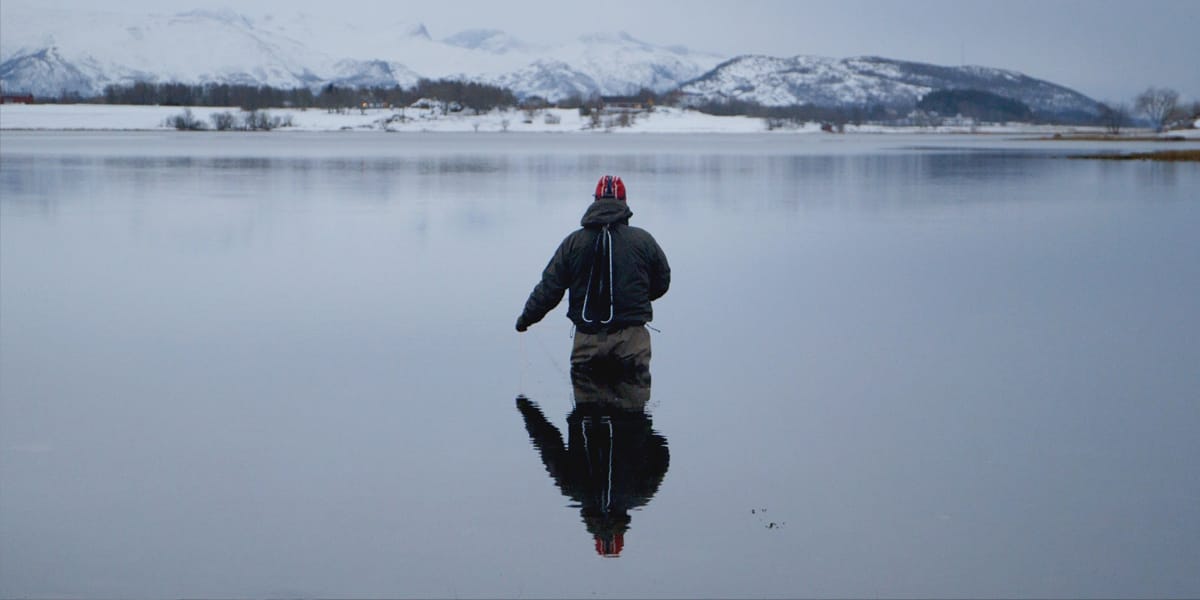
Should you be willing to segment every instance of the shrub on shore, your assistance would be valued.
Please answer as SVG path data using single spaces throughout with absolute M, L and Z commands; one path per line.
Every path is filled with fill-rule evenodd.
M 228 111 L 210 114 L 213 128 L 218 131 L 267 131 L 282 127 L 291 127 L 293 123 L 291 115 L 275 116 L 266 111 L 253 110 L 248 112 L 239 120 L 236 115 Z M 182 131 L 203 131 L 208 129 L 205 122 L 195 117 L 190 108 L 181 113 L 168 118 L 166 125 Z
M 196 118 L 190 109 L 185 109 L 183 113 L 168 118 L 167 124 L 178 130 L 185 131 L 201 131 L 207 128 L 204 122 Z

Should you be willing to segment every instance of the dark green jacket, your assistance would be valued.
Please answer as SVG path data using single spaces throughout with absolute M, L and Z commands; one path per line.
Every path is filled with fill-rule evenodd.
M 580 331 L 591 333 L 645 324 L 653 319 L 651 303 L 666 293 L 670 283 L 670 269 L 665 255 L 653 237 L 645 230 L 627 224 L 633 213 L 622 200 L 594 200 L 581 219 L 582 228 L 568 235 L 559 246 L 526 303 L 521 318 L 528 325 L 538 322 L 561 301 L 564 292 L 569 291 L 569 305 L 567 315 Z

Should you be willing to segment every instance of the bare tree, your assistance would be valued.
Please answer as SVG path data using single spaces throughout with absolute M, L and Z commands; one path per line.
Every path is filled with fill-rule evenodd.
M 1164 130 L 1169 122 L 1175 114 L 1179 99 L 1179 94 L 1174 90 L 1167 88 L 1160 88 L 1150 87 L 1136 97 L 1135 102 L 1136 110 L 1146 115 L 1155 126 L 1156 131 L 1160 132 Z
M 231 112 L 225 111 L 211 114 L 210 117 L 213 123 L 214 128 L 219 131 L 227 131 L 233 129 L 236 124 L 236 118 Z
M 1101 104 L 1099 108 L 1100 112 L 1099 117 L 1099 121 L 1105 128 L 1108 133 L 1115 135 L 1119 134 L 1122 127 L 1124 127 L 1129 121 L 1130 116 L 1128 107 L 1123 103 L 1114 103 L 1110 104 Z
M 206 129 L 204 122 L 194 117 L 190 108 L 185 108 L 183 113 L 169 118 L 167 122 L 169 126 L 173 126 L 176 130 L 191 131 L 198 131 Z
M 242 129 L 249 131 L 268 131 L 282 127 L 291 127 L 293 123 L 290 115 L 286 115 L 285 117 L 273 116 L 266 111 L 250 111 L 245 114 Z

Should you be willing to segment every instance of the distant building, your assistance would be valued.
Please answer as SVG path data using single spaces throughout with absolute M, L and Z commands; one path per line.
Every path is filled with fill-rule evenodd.
M 32 94 L 27 94 L 25 95 L 6 95 L 0 96 L 0 104 L 33 104 L 34 98 Z
M 642 98 L 635 96 L 601 96 L 601 102 L 604 109 L 610 112 L 639 112 L 645 109 L 647 102 Z M 649 101 L 648 104 L 653 105 L 653 101 Z

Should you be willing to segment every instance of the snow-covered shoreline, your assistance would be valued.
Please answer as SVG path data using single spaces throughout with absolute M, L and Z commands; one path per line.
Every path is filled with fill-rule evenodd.
M 271 108 L 261 111 L 291 124 L 281 129 L 294 131 L 435 132 L 547 132 L 568 133 L 605 131 L 606 127 L 592 128 L 590 121 L 573 109 L 545 109 L 529 114 L 521 110 L 497 110 L 477 115 L 469 111 L 446 113 L 437 109 L 408 107 L 403 109 L 372 108 L 332 112 L 322 109 Z M 231 112 L 239 122 L 246 113 L 237 107 L 198 107 L 71 104 L 61 105 L 11 105 L 0 105 L 0 130 L 117 130 L 146 131 L 175 129 L 168 121 L 188 110 L 193 118 L 211 129 L 213 125 L 212 115 Z M 661 108 L 650 113 L 634 116 L 629 127 L 612 126 L 609 131 L 710 133 L 723 132 L 760 132 L 766 129 L 763 120 L 744 117 L 715 117 L 690 111 Z
M 467 111 L 446 113 L 436 108 L 357 108 L 339 113 L 318 109 L 276 108 L 262 111 L 291 124 L 281 130 L 294 131 L 430 132 L 473 132 L 482 133 L 527 132 L 587 134 L 592 133 L 740 133 L 823 134 L 819 123 L 769 130 L 765 119 L 741 116 L 716 116 L 679 108 L 663 107 L 622 117 L 619 113 L 607 115 L 598 123 L 574 109 L 546 109 L 530 112 L 515 109 L 494 111 L 477 115 Z M 185 107 L 82 104 L 50 104 L 40 105 L 0 104 L 0 130 L 113 131 L 158 131 L 175 129 L 168 121 L 185 113 Z M 889 127 L 865 124 L 860 126 L 847 125 L 844 131 L 854 133 L 989 133 L 1024 134 L 1077 132 L 1086 133 L 1103 133 L 1099 128 L 1015 124 L 995 125 L 945 125 L 937 127 Z M 231 113 L 239 122 L 245 113 L 236 107 L 190 107 L 192 118 L 212 129 L 214 114 Z

